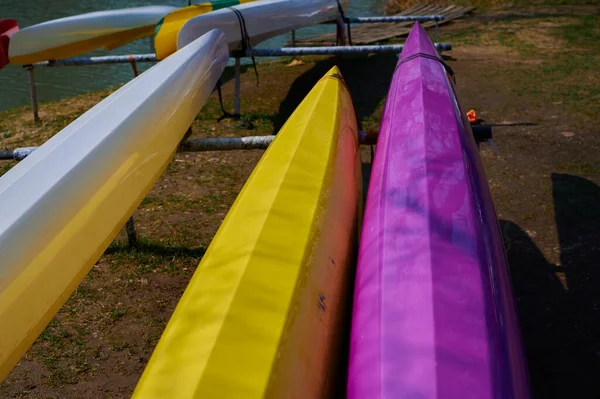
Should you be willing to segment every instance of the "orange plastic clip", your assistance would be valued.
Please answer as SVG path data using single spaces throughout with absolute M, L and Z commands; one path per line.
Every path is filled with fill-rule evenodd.
M 475 110 L 471 110 L 467 112 L 467 117 L 470 124 L 476 124 L 479 120 L 478 118 Z

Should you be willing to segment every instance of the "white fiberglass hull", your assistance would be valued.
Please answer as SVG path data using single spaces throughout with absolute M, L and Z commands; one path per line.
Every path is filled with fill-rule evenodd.
M 337 0 L 262 0 L 233 7 L 239 11 L 243 17 L 251 45 L 255 45 L 267 39 L 292 30 L 333 20 L 340 14 Z M 230 50 L 237 50 L 242 48 L 242 33 L 238 16 L 230 9 L 222 9 L 205 14 L 200 15 L 188 21 L 181 29 L 178 36 L 178 48 L 182 48 L 211 29 L 216 28 L 221 29 L 226 35 Z M 347 0 L 341 0 L 340 2 L 344 8 Z
M 142 37 L 152 35 L 156 24 L 166 15 L 177 8 L 167 6 L 148 6 L 134 8 L 95 12 L 53 20 L 25 28 L 14 34 L 11 40 L 9 50 L 9 57 L 12 64 L 25 64 L 54 59 L 60 59 L 78 55 L 102 47 L 112 49 Z
M 214 88 L 229 58 L 223 33 L 214 30 L 150 69 L 99 103 L 48 141 L 28 157 L 0 178 L 0 322 L 0 383 L 102 254 L 167 166 L 186 131 Z

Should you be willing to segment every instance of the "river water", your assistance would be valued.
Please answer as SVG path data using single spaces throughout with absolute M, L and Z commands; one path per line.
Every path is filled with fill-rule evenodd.
M 83 93 L 103 89 L 130 80 L 132 76 L 131 66 L 127 64 L 108 65 L 54 68 L 39 68 L 34 71 L 38 98 L 39 102 L 50 101 Z M 24 27 L 50 20 L 94 11 L 115 9 L 148 5 L 162 5 L 183 6 L 187 5 L 187 0 L 140 0 L 136 1 L 120 0 L 55 0 L 50 2 L 46 0 L 30 0 L 26 1 L 10 0 L 0 0 L 0 19 L 7 18 L 17 19 L 20 27 Z M 19 66 L 9 65 L 0 71 L 0 111 L 30 103 L 27 73 Z M 349 16 L 377 15 L 381 13 L 382 0 L 350 0 Z M 142 39 L 107 53 L 101 49 L 89 54 L 93 55 L 148 53 L 150 48 L 148 39 Z M 303 29 L 297 32 L 297 38 L 305 37 L 335 29 L 330 25 L 323 25 Z M 283 35 L 264 42 L 259 47 L 281 46 L 291 36 Z M 151 65 L 141 63 L 138 67 L 141 72 Z

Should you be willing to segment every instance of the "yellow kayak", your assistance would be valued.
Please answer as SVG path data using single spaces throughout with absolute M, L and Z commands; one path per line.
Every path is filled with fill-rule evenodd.
M 199 15 L 220 9 L 250 2 L 257 0 L 214 0 L 201 3 L 175 10 L 167 15 L 156 25 L 155 32 L 155 48 L 157 59 L 161 60 L 177 51 L 177 40 L 178 34 L 183 25 L 189 20 Z
M 340 352 L 348 334 L 346 317 L 351 294 L 351 275 L 360 213 L 361 183 L 356 117 L 348 90 L 337 68 L 333 68 L 320 80 L 283 127 L 251 175 L 216 235 L 171 318 L 134 393 L 133 398 L 303 398 L 334 397 L 337 382 L 345 385 Z

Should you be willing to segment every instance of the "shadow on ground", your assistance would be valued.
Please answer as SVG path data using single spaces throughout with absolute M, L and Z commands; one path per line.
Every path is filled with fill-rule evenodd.
M 126 241 L 113 244 L 105 251 L 105 255 L 120 253 L 125 253 L 129 254 L 136 253 L 141 253 L 154 255 L 160 257 L 170 258 L 177 257 L 183 257 L 202 258 L 206 252 L 206 248 L 201 247 L 199 248 L 192 248 L 181 246 L 172 246 L 155 243 L 150 241 L 142 240 L 134 247 L 128 245 Z
M 560 265 L 554 265 L 548 262 L 526 232 L 510 221 L 501 221 L 519 312 L 531 377 L 532 388 L 535 398 L 597 398 L 600 391 L 600 315 L 599 311 L 600 291 L 600 187 L 586 179 L 564 174 L 552 174 L 552 183 L 556 221 L 560 245 Z
M 281 102 L 278 114 L 274 121 L 274 133 L 278 132 L 289 117 L 314 86 L 318 80 L 322 77 L 335 65 L 339 67 L 350 90 L 358 115 L 360 119 L 370 116 L 374 113 L 378 106 L 386 97 L 397 60 L 396 55 L 382 54 L 369 57 L 357 57 L 347 58 L 337 57 L 317 62 L 315 66 L 297 78 L 291 86 L 285 99 Z

